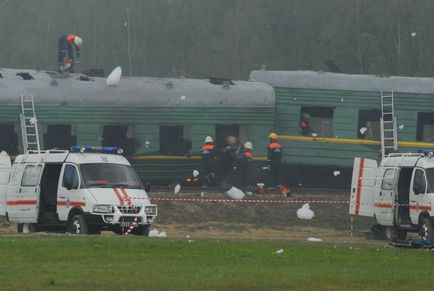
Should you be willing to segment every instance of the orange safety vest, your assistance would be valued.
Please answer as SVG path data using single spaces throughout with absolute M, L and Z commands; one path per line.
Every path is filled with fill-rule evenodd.
M 212 144 L 204 144 L 206 145 L 202 146 L 201 150 L 210 150 L 214 149 L 214 145 Z
M 276 142 L 272 142 L 274 143 L 270 143 L 268 146 L 269 149 L 280 148 L 282 147 L 282 145 Z
M 248 158 L 252 158 L 253 157 L 253 153 L 249 151 L 245 151 L 244 153 L 243 151 L 243 155 Z

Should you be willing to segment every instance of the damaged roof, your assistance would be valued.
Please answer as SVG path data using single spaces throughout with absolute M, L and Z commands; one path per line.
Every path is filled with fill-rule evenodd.
M 278 71 L 256 70 L 251 72 L 250 79 L 252 81 L 264 82 L 275 87 L 332 90 L 375 91 L 373 92 L 386 91 L 392 91 L 404 93 L 429 94 L 434 94 L 434 78 L 411 77 L 395 76 L 382 76 L 366 75 L 348 74 L 324 72 L 304 71 Z
M 178 78 L 124 77 L 115 87 L 110 87 L 105 84 L 106 78 L 98 77 L 89 77 L 79 74 L 59 74 L 55 72 L 11 69 L 0 68 L 0 105 L 15 105 L 20 103 L 20 94 L 28 95 L 33 94 L 35 101 L 38 105 L 67 106 L 134 106 L 159 107 L 274 107 L 275 101 L 275 95 L 272 87 L 262 82 L 240 81 L 233 81 L 233 85 L 227 82 L 220 85 L 211 84 L 209 80 Z

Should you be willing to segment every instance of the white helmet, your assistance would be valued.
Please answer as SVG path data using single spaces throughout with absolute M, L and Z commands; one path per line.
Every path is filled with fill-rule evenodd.
M 74 44 L 78 47 L 82 47 L 81 46 L 83 42 L 83 41 L 80 37 L 76 36 L 75 36 L 74 40 Z
M 210 136 L 206 136 L 205 141 L 203 142 L 208 143 L 212 143 L 213 141 L 212 137 Z
M 244 146 L 246 149 L 253 150 L 253 146 L 251 142 L 250 143 L 249 141 L 245 143 Z

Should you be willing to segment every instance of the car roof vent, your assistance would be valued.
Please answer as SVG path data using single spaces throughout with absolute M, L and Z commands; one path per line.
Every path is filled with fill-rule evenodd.
M 26 72 L 20 72 L 15 75 L 22 77 L 23 80 L 34 80 L 33 76 L 30 73 Z

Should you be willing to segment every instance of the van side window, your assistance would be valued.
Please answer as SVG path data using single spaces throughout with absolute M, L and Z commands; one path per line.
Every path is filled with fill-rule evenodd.
M 424 171 L 420 169 L 416 169 L 414 175 L 413 187 L 413 191 L 416 195 L 419 194 L 425 194 L 426 192 L 426 185 L 427 187 L 426 179 Z
M 42 167 L 42 165 L 29 165 L 25 167 L 21 183 L 21 186 L 36 186 L 38 183 Z
M 381 187 L 384 190 L 392 190 L 393 188 L 393 184 L 396 170 L 394 169 L 386 169 L 384 173 L 384 174 Z
M 78 189 L 79 183 L 79 179 L 76 167 L 72 165 L 65 165 L 64 174 L 62 182 L 62 187 L 67 188 L 66 186 L 69 185 L 71 186 L 71 189 Z

